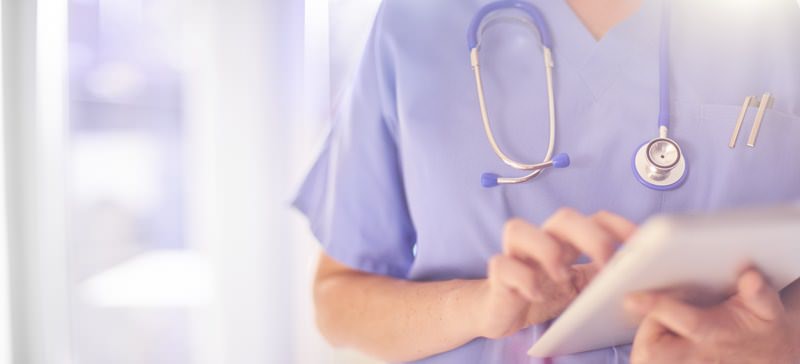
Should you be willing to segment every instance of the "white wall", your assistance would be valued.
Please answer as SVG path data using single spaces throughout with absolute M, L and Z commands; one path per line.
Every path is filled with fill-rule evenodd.
M 55 0 L 8 0 L 3 2 L 4 123 L 5 131 L 7 195 L 8 221 L 9 255 L 11 260 L 14 362 L 30 364 L 70 363 L 67 286 L 64 229 L 63 129 L 65 124 L 66 18 L 66 2 Z

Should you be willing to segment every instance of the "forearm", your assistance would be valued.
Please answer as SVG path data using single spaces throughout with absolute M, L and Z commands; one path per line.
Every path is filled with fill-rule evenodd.
M 479 291 L 483 281 L 471 281 L 459 280 L 436 282 L 411 282 L 351 271 L 330 275 L 316 284 L 315 291 L 318 325 L 328 340 L 335 345 L 352 347 L 381 359 L 391 361 L 408 361 L 422 358 L 461 346 L 480 335 L 479 323 L 475 320 L 479 306 Z
M 792 355 L 798 363 L 800 360 L 800 279 L 798 279 L 785 288 L 780 292 L 782 301 L 784 305 L 793 337 L 794 337 L 792 351 Z

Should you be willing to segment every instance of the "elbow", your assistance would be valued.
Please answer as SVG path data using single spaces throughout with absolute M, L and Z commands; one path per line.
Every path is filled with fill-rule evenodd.
M 341 312 L 337 312 L 336 297 L 340 297 L 337 293 L 337 282 L 330 277 L 325 279 L 319 279 L 315 282 L 313 292 L 314 301 L 315 321 L 318 330 L 327 343 L 336 348 L 342 348 L 346 346 L 345 339 L 343 334 Z

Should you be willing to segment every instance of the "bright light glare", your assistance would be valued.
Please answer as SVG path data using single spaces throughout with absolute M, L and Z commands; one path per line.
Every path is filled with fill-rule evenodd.
M 94 203 L 98 201 L 111 200 L 137 212 L 148 211 L 155 207 L 159 198 L 159 182 L 157 174 L 161 166 L 159 158 L 159 146 L 153 138 L 143 133 L 117 132 L 98 135 L 87 135 L 75 136 L 72 151 L 72 184 L 76 198 L 85 203 Z
M 209 263 L 200 254 L 183 251 L 156 251 L 143 254 L 89 279 L 81 287 L 81 294 L 91 304 L 103 307 L 190 307 L 210 304 L 213 298 L 212 279 Z
M 711 10 L 715 15 L 721 19 L 735 20 L 736 19 L 757 19 L 772 7 L 771 4 L 776 2 L 772 0 L 706 0 L 693 3 L 694 7 L 703 7 L 707 10 Z
M 5 173 L 5 138 L 4 131 L 0 128 L 0 362 L 11 362 L 11 355 L 10 351 L 11 343 L 9 328 L 11 327 L 10 322 L 10 297 L 11 295 L 9 283 L 10 278 L 8 274 L 9 270 L 7 267 L 9 261 L 6 217 L 7 219 L 5 193 L 6 189 L 5 182 L 6 178 Z M 3 105 L 4 95 L 3 93 L 4 87 L 0 87 L 0 121 L 3 121 L 4 111 Z M 2 10 L 3 6 L 0 6 L 0 49 L 3 49 L 2 22 L 3 17 Z M 0 56 L 0 84 L 5 86 L 5 82 L 3 76 L 3 58 L 5 57 Z M 1 125 L 5 125 L 4 121 Z

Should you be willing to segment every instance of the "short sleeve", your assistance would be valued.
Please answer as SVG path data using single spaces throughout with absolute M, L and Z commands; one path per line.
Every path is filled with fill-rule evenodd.
M 394 123 L 394 96 L 392 59 L 386 45 L 381 42 L 381 9 L 378 14 L 353 84 L 335 115 L 331 130 L 322 151 L 302 185 L 293 205 L 306 216 L 314 234 L 328 255 L 339 262 L 362 271 L 405 279 L 413 261 L 412 251 L 416 236 L 407 206 L 398 154 L 398 143 L 390 125 Z

